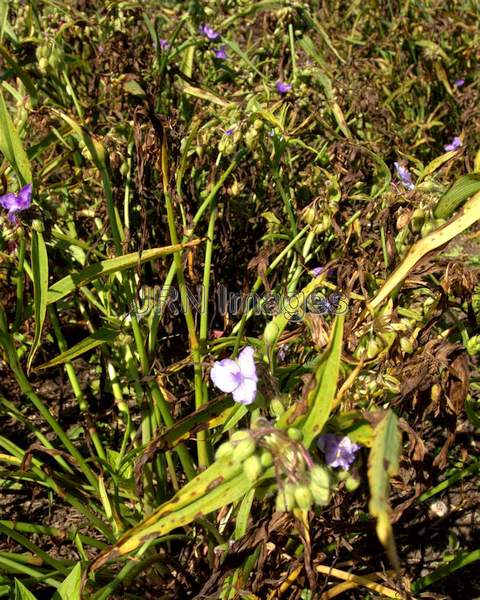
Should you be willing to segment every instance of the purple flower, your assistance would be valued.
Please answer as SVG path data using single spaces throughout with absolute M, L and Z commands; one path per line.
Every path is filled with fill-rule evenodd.
M 167 50 L 170 48 L 170 44 L 167 39 L 161 38 L 160 37 L 159 42 L 160 48 L 163 50 Z
M 456 136 L 455 136 L 450 144 L 448 144 L 444 146 L 444 150 L 447 152 L 451 151 L 455 151 L 461 147 L 463 143 L 460 137 Z
M 324 267 L 318 266 L 320 267 L 316 267 L 311 270 L 311 274 L 313 277 L 317 277 L 324 271 Z
M 349 470 L 350 466 L 355 460 L 355 454 L 360 448 L 360 446 L 352 442 L 347 436 L 341 437 L 334 434 L 325 434 L 320 436 L 317 442 L 318 447 L 325 455 L 325 460 L 328 466 L 335 468 L 336 467 L 340 467 L 345 470 Z
M 224 60 L 228 59 L 225 45 L 223 45 L 218 49 L 214 49 L 214 53 L 216 58 L 220 60 Z
M 8 211 L 8 220 L 12 223 L 16 223 L 16 218 L 15 214 L 16 212 L 25 210 L 29 208 L 31 204 L 32 189 L 32 185 L 31 183 L 24 186 L 17 195 L 13 193 L 8 193 L 0 197 L 0 205 Z
M 465 84 L 465 80 L 463 79 L 457 79 L 454 83 L 454 87 L 457 88 L 457 89 L 461 87 Z
M 220 36 L 220 34 L 207 24 L 204 24 L 200 26 L 199 31 L 202 35 L 213 41 L 218 39 Z
M 401 165 L 397 162 L 394 162 L 394 165 L 396 172 L 406 189 L 413 190 L 415 186 L 414 185 L 411 178 L 411 175 L 407 168 Z
M 276 81 L 276 89 L 280 94 L 284 94 L 288 92 L 292 89 L 292 85 L 288 83 L 280 81 Z
M 255 399 L 257 388 L 257 380 L 256 369 L 253 357 L 254 353 L 254 349 L 247 345 L 240 353 L 236 360 L 226 359 L 215 362 L 210 373 L 210 377 L 215 386 L 224 392 L 233 394 L 234 401 L 245 405 L 251 404 Z
M 224 133 L 229 136 L 231 136 L 234 132 L 234 127 L 230 127 L 232 128 L 226 129 Z

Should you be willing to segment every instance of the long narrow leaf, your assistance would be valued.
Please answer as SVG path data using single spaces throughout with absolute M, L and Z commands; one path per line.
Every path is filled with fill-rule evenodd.
M 310 395 L 308 403 L 310 407 L 309 413 L 303 426 L 304 440 L 304 444 L 308 448 L 313 440 L 322 430 L 331 412 L 337 389 L 338 378 L 340 369 L 341 359 L 344 319 L 343 315 L 338 315 L 334 326 L 330 346 L 325 356 L 317 370 L 316 381 L 316 386 Z
M 149 249 L 141 253 L 136 252 L 103 261 L 90 265 L 81 271 L 72 273 L 58 281 L 49 288 L 47 298 L 47 305 L 56 302 L 75 290 L 76 288 L 81 287 L 100 277 L 134 267 L 138 264 L 142 264 L 173 253 L 185 248 L 195 246 L 201 243 L 204 239 L 198 239 L 188 242 L 159 248 Z
M 42 234 L 38 231 L 32 229 L 32 249 L 31 253 L 32 259 L 32 267 L 34 291 L 34 301 L 35 331 L 34 338 L 27 362 L 27 371 L 30 369 L 32 362 L 40 344 L 42 330 L 46 314 L 49 270 L 48 265 L 48 257 L 45 243 Z
M 389 496 L 390 478 L 398 472 L 401 443 L 401 437 L 398 427 L 398 419 L 390 409 L 375 429 L 375 433 L 369 457 L 368 477 L 370 488 L 371 498 L 369 504 L 370 513 L 377 519 L 377 536 L 385 548 L 391 562 L 395 569 L 399 571 L 399 563 L 389 515 L 390 509 L 388 497 Z
M 33 371 L 37 371 L 45 369 L 70 361 L 95 348 L 107 342 L 113 342 L 120 332 L 120 330 L 105 326 L 100 328 L 93 334 L 85 338 L 70 348 L 53 359 L 36 367 Z
M 23 185 L 32 181 L 32 177 L 29 159 L 23 147 L 22 142 L 11 118 L 3 95 L 0 90 L 0 150 L 17 174 Z

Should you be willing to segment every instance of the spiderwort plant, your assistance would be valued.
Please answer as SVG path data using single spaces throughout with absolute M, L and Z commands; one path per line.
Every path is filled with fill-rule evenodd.
M 20 190 L 18 194 L 8 193 L 0 197 L 0 205 L 8 211 L 7 218 L 12 223 L 17 223 L 16 213 L 27 209 L 31 206 L 32 189 L 32 185 L 30 182 Z
M 360 448 L 360 446 L 352 442 L 348 436 L 341 437 L 334 434 L 327 433 L 318 438 L 317 444 L 319 448 L 325 455 L 325 461 L 327 465 L 333 468 L 340 467 L 345 470 L 349 470 L 350 466 L 354 462 L 356 457 L 355 454 Z
M 234 401 L 241 404 L 248 405 L 254 402 L 257 390 L 257 380 L 256 367 L 254 361 L 254 349 L 247 345 L 239 354 L 238 358 L 234 360 L 230 359 L 225 359 L 215 362 L 210 374 L 211 379 L 215 386 L 226 393 L 232 393 Z

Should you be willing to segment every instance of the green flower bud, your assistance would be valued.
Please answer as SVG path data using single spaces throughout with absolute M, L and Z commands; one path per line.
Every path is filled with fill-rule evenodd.
M 263 470 L 260 458 L 255 454 L 251 454 L 243 463 L 243 469 L 246 476 L 249 481 L 254 482 L 259 478 Z
M 349 471 L 345 470 L 341 470 L 336 472 L 336 474 L 339 481 L 345 481 L 350 475 Z
M 292 490 L 288 489 L 283 489 L 278 492 L 276 499 L 276 510 L 281 512 L 285 512 L 292 511 L 296 504 L 294 495 Z
M 249 431 L 247 430 L 238 430 L 240 431 L 235 431 L 231 436 L 230 441 L 234 443 L 237 442 L 243 441 L 247 439 L 250 439 L 251 435 Z
M 331 480 L 330 473 L 327 468 L 320 465 L 315 465 L 310 472 L 310 478 L 313 483 L 323 488 L 329 489 L 331 485 Z
M 467 351 L 470 356 L 475 356 L 475 355 L 480 353 L 480 335 L 475 335 L 477 336 L 473 336 L 467 341 L 466 345 L 466 349 Z
M 260 457 L 261 464 L 263 468 L 267 468 L 271 466 L 273 463 L 273 456 L 270 451 L 263 450 Z
M 250 438 L 239 442 L 234 449 L 232 456 L 233 460 L 238 463 L 242 463 L 250 456 L 254 453 L 256 448 L 255 441 L 250 436 Z
M 405 337 L 401 337 L 400 340 L 400 346 L 403 353 L 409 354 L 414 352 L 414 346 L 410 338 Z
M 312 493 L 309 487 L 305 485 L 300 485 L 295 487 L 294 494 L 295 500 L 299 508 L 306 510 L 310 509 L 314 500 Z
M 347 491 L 352 492 L 356 490 L 359 486 L 360 484 L 360 480 L 352 476 L 349 476 L 345 481 L 345 487 Z
M 223 457 L 229 456 L 233 454 L 234 446 L 230 443 L 232 442 L 225 442 L 219 446 L 215 454 L 215 455 L 217 459 Z
M 43 222 L 37 219 L 34 219 L 32 222 L 32 229 L 40 233 L 43 233 L 45 229 L 44 226 Z
M 425 211 L 422 209 L 417 209 L 413 212 L 410 224 L 411 228 L 413 232 L 419 232 L 421 229 L 425 221 Z
M 382 349 L 381 344 L 374 338 L 369 341 L 367 345 L 367 352 L 366 354 L 368 359 L 372 359 L 376 357 L 380 352 Z
M 270 411 L 272 415 L 278 418 L 282 416 L 285 412 L 285 408 L 281 400 L 277 398 L 275 398 L 271 400 L 270 405 Z
M 300 441 L 303 439 L 303 435 L 301 431 L 299 429 L 292 427 L 290 427 L 287 431 L 287 436 L 288 434 L 289 438 L 295 441 Z
M 314 482 L 311 482 L 309 486 L 310 491 L 314 500 L 315 504 L 319 506 L 323 506 L 327 505 L 330 501 L 330 493 L 331 495 L 330 489 L 323 486 L 321 486 Z

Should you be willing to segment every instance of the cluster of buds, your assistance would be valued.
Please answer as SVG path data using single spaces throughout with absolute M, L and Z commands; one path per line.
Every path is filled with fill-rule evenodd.
M 294 427 L 284 431 L 275 428 L 265 418 L 258 418 L 251 430 L 241 430 L 233 433 L 229 441 L 222 444 L 217 450 L 216 457 L 230 457 L 235 463 L 240 463 L 247 478 L 253 483 L 259 479 L 265 470 L 273 466 L 278 486 L 276 501 L 276 510 L 289 511 L 296 507 L 306 510 L 310 509 L 313 505 L 324 506 L 330 502 L 333 479 L 329 469 L 323 466 L 316 465 L 302 443 L 302 432 Z

